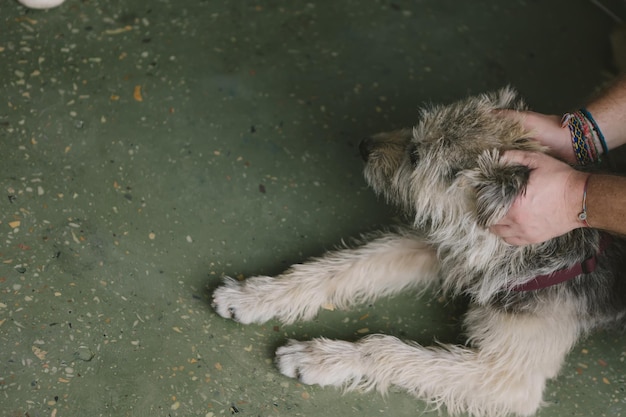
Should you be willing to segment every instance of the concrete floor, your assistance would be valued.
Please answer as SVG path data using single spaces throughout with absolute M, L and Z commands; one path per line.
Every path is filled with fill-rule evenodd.
M 280 375 L 272 365 L 273 350 L 289 337 L 304 339 L 319 335 L 353 339 L 372 332 L 385 332 L 427 343 L 457 338 L 460 307 L 428 296 L 417 302 L 411 294 L 346 311 L 324 312 L 313 322 L 284 327 L 277 322 L 246 327 L 220 318 L 210 309 L 210 293 L 224 275 L 272 274 L 334 246 L 341 239 L 395 222 L 395 211 L 376 199 L 362 179 L 357 143 L 365 135 L 416 123 L 417 108 L 428 101 L 443 102 L 510 84 L 517 87 L 535 110 L 559 113 L 581 104 L 592 91 L 609 79 L 611 68 L 609 37 L 614 21 L 590 2 L 406 0 L 380 1 L 243 2 L 223 0 L 69 0 L 59 9 L 33 12 L 9 0 L 0 3 L 0 231 L 0 415 L 37 417 L 104 416 L 412 416 L 425 414 L 425 404 L 396 389 L 386 397 L 305 386 Z M 626 416 L 626 337 L 602 332 L 576 346 L 558 379 L 549 384 L 540 416 Z

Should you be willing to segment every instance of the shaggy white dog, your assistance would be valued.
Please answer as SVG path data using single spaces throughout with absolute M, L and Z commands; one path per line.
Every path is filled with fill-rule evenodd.
M 426 347 L 384 335 L 371 335 L 355 343 L 318 338 L 311 341 L 290 341 L 275 352 L 279 371 L 304 383 L 384 391 L 393 383 L 438 407 L 445 405 L 450 413 L 467 412 L 477 416 L 532 415 L 540 407 L 546 380 L 557 375 L 566 355 L 579 338 L 595 328 L 612 323 L 624 327 L 626 280 L 616 274 L 626 271 L 624 241 L 592 229 L 579 229 L 542 244 L 519 247 L 509 246 L 486 229 L 504 215 L 529 178 L 529 168 L 500 162 L 500 152 L 511 149 L 545 152 L 515 121 L 496 114 L 498 109 L 524 109 L 524 105 L 510 88 L 497 93 L 472 97 L 449 106 L 435 106 L 424 110 L 416 128 L 377 135 L 361 143 L 361 152 L 366 162 L 365 177 L 375 191 L 403 209 L 413 220 L 406 229 L 369 236 L 358 247 L 342 249 L 293 267 L 277 277 L 253 277 L 241 282 L 228 278 L 214 293 L 214 307 L 221 316 L 245 323 L 260 323 L 274 318 L 286 323 L 313 318 L 323 305 L 343 307 L 408 290 L 436 286 L 448 294 L 469 296 L 471 305 L 463 321 L 468 343 L 461 345 L 438 345 Z

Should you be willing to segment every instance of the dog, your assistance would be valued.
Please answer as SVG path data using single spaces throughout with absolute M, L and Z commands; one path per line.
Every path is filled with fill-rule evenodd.
M 355 247 L 345 247 L 303 264 L 296 264 L 277 277 L 256 276 L 242 281 L 227 278 L 213 293 L 213 307 L 220 316 L 246 324 L 278 319 L 286 324 L 313 318 L 322 307 L 330 305 L 341 308 L 410 290 L 434 289 L 452 296 L 465 296 L 470 304 L 462 322 L 468 342 L 460 345 L 442 344 L 426 347 L 387 335 L 369 335 L 354 343 L 319 338 L 308 341 L 291 340 L 276 350 L 276 364 L 281 373 L 305 383 L 384 392 L 394 384 L 437 408 L 445 406 L 450 414 L 468 413 L 475 416 L 532 415 L 540 408 L 546 380 L 556 377 L 565 358 L 577 341 L 593 330 L 613 325 L 624 328 L 626 308 L 626 280 L 618 274 L 626 270 L 626 245 L 624 239 L 590 228 L 580 228 L 544 243 L 519 247 L 507 244 L 487 229 L 503 217 L 517 196 L 525 190 L 531 169 L 502 161 L 499 156 L 508 149 L 547 152 L 514 118 L 504 117 L 497 110 L 526 110 L 525 104 L 510 86 L 493 93 L 470 97 L 447 106 L 432 105 L 422 110 L 419 122 L 414 128 L 379 134 L 363 141 L 359 147 L 365 161 L 365 178 L 374 191 L 402 209 L 410 219 L 408 226 L 367 236 Z

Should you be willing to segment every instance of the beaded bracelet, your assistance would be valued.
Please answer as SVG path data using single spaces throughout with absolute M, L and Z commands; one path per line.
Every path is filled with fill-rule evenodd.
M 589 132 L 586 120 L 581 112 L 575 112 L 571 113 L 566 113 L 563 117 L 561 124 L 562 127 L 567 126 L 570 131 L 573 149 L 577 160 L 580 165 L 588 165 L 595 162 L 589 143 Z
M 604 136 L 601 131 L 595 120 L 587 109 L 583 107 L 579 110 L 583 115 L 591 124 L 599 140 L 605 155 L 609 152 Z
M 588 110 L 582 108 L 578 111 L 564 114 L 561 123 L 561 127 L 568 127 L 570 131 L 574 153 L 579 164 L 584 166 L 602 161 L 596 145 L 596 137 L 600 143 L 604 154 L 608 154 L 608 147 L 600 129 Z

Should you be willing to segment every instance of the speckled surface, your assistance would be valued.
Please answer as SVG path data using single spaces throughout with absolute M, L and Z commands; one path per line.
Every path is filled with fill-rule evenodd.
M 511 84 L 538 110 L 560 112 L 576 105 L 609 77 L 611 59 L 608 38 L 614 22 L 590 2 L 484 1 L 381 1 L 253 2 L 185 0 L 138 1 L 68 0 L 60 9 L 30 12 L 13 1 L 0 2 L 0 390 L 0 415 L 14 417 L 117 416 L 410 416 L 423 414 L 426 405 L 399 391 L 382 396 L 303 386 L 278 374 L 272 363 L 273 350 L 289 337 L 304 339 L 319 335 L 355 339 L 367 333 L 384 332 L 429 343 L 434 339 L 456 340 L 460 306 L 426 296 L 419 302 L 410 294 L 347 311 L 324 312 L 313 322 L 285 327 L 274 321 L 263 326 L 242 326 L 219 318 L 210 308 L 210 293 L 223 275 L 270 274 L 331 248 L 341 239 L 392 223 L 396 212 L 376 199 L 362 179 L 357 145 L 362 136 L 415 123 L 418 107 L 428 101 L 442 102 Z M 577 345 L 558 379 L 549 384 L 542 416 L 626 416 L 626 337 L 603 332 Z

